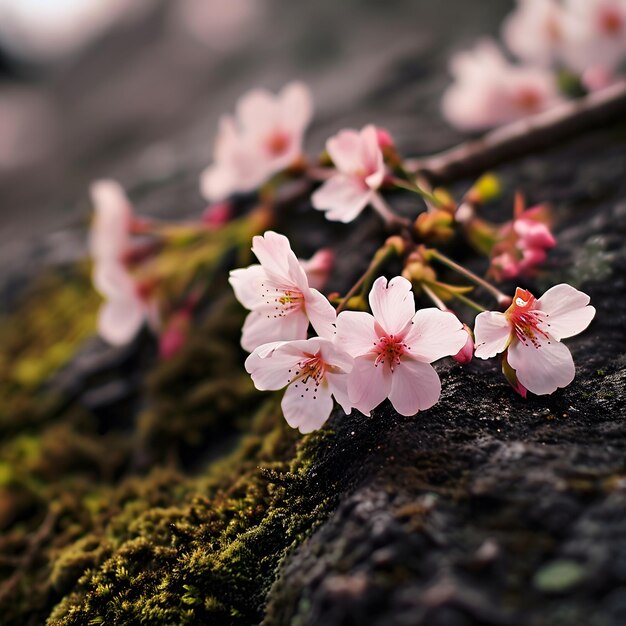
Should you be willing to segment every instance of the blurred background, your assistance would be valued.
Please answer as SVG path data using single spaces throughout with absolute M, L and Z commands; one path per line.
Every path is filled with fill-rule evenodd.
M 445 66 L 452 51 L 471 45 L 479 35 L 494 33 L 513 2 L 499 0 L 301 0 L 297 3 L 269 0 L 0 0 L 0 264 L 5 280 L 33 261 L 34 242 L 47 248 L 39 254 L 46 262 L 69 260 L 84 252 L 77 239 L 67 238 L 67 228 L 84 227 L 89 217 L 87 186 L 96 177 L 114 177 L 130 188 L 150 189 L 166 180 L 173 196 L 153 200 L 153 211 L 175 215 L 204 208 L 194 180 L 210 161 L 218 116 L 232 109 L 238 96 L 257 85 L 276 90 L 292 79 L 302 79 L 311 85 L 316 104 L 315 121 L 306 143 L 309 151 L 320 149 L 325 139 L 342 126 L 359 126 L 370 121 L 389 128 L 402 148 L 410 153 L 432 152 L 460 139 L 438 116 L 440 96 L 448 80 Z M 178 176 L 181 186 L 171 185 Z

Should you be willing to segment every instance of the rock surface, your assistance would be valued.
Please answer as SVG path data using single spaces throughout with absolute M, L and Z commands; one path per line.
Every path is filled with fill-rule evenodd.
M 322 432 L 303 437 L 285 427 L 274 400 L 251 389 L 237 344 L 242 315 L 223 283 L 215 286 L 216 304 L 208 309 L 192 344 L 171 363 L 153 366 L 154 347 L 147 336 L 125 351 L 111 351 L 93 339 L 50 381 L 47 368 L 31 375 L 49 382 L 35 394 L 24 373 L 1 388 L 0 538 L 0 613 L 7 624 L 178 624 L 351 625 L 498 626 L 622 626 L 626 619 L 626 130 L 623 125 L 593 132 L 497 169 L 508 191 L 487 216 L 503 221 L 510 215 L 512 192 L 521 188 L 532 201 L 550 201 L 556 210 L 558 247 L 544 276 L 525 285 L 537 292 L 564 280 L 589 292 L 598 315 L 586 333 L 567 342 L 578 366 L 573 385 L 548 397 L 517 398 L 501 376 L 496 363 L 438 364 L 444 387 L 440 404 L 413 418 L 400 417 L 386 403 L 369 418 L 337 412 Z M 480 11 L 442 46 L 427 25 L 450 14 L 419 3 L 426 17 L 417 27 L 426 36 L 415 50 L 381 55 L 382 72 L 373 77 L 363 69 L 363 89 L 342 89 L 333 104 L 323 104 L 314 142 L 345 122 L 387 121 L 407 152 L 429 152 L 455 141 L 436 114 L 443 64 L 452 44 L 482 31 L 488 2 L 462 3 Z M 345 291 L 386 236 L 375 217 L 365 216 L 352 226 L 330 226 L 304 201 L 283 214 L 281 225 L 303 257 L 328 240 L 342 248 L 329 289 Z M 187 172 L 135 193 L 140 207 L 166 214 L 175 199 L 189 199 L 189 212 L 202 206 L 194 194 L 201 159 L 193 157 Z M 9 332 L 69 333 L 26 320 Z M 64 288 L 54 282 L 28 305 L 36 310 Z M 199 140 L 181 132 L 172 143 L 193 148 Z M 25 347 L 11 343 L 7 354 L 22 364 Z M 121 170 L 133 152 L 121 157 L 102 155 Z M 54 260 L 47 243 L 35 269 Z M 88 294 L 83 271 L 70 282 Z M 68 352 L 79 346 L 77 331 L 66 339 Z M 336 73 L 326 83 L 330 99 L 337 90 Z M 23 340 L 36 356 L 38 335 Z M 84 235 L 79 227 L 66 234 L 73 242 Z M 452 190 L 463 191 L 469 181 L 455 181 Z M 98 304 L 85 297 L 85 314 Z M 319 63 L 320 82 L 329 66 Z M 411 207 L 402 195 L 392 201 Z M 130 168 L 128 180 L 142 181 Z

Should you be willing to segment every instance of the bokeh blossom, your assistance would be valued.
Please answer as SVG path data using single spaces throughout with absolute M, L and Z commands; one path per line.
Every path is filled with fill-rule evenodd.
M 304 133 L 312 117 L 313 105 L 309 89 L 303 83 L 293 82 L 284 87 L 277 96 L 263 89 L 255 89 L 247 93 L 238 101 L 235 116 L 224 116 L 221 120 L 214 148 L 214 163 L 204 171 L 201 177 L 201 189 L 205 198 L 212 202 L 222 200 L 234 193 L 253 191 L 273 175 L 287 168 L 301 157 Z
M 377 189 L 382 185 L 385 173 L 383 154 L 379 142 L 379 132 L 375 126 L 369 125 L 359 131 L 349 129 L 343 130 L 329 139 L 326 144 L 327 151 L 337 171 L 312 195 L 312 204 L 316 209 L 325 211 L 327 219 L 346 223 L 355 219 L 367 205 L 378 201 Z
M 481 40 L 473 50 L 459 53 L 453 57 L 450 66 L 455 81 L 444 94 L 442 105 L 444 115 L 449 122 L 460 129 L 470 131 L 484 130 L 543 111 L 561 101 L 555 76 L 548 70 L 538 67 L 511 64 L 504 56 L 496 44 L 490 40 Z
M 570 384 L 575 377 L 575 366 L 570 352 L 561 340 L 578 334 L 585 330 L 595 315 L 595 308 L 589 305 L 589 296 L 567 284 L 560 284 L 551 288 L 538 300 L 528 291 L 518 288 L 512 303 L 505 313 L 495 312 L 483 312 L 477 316 L 475 324 L 476 358 L 487 359 L 503 352 L 507 364 L 513 371 L 519 384 L 518 392 L 524 394 L 525 389 L 537 395 L 546 395 Z
M 430 363 L 446 356 L 455 355 L 467 344 L 468 336 L 461 323 L 452 313 L 432 308 L 415 311 L 415 303 L 410 281 L 399 276 L 389 280 L 381 276 L 374 283 L 369 296 L 370 306 L 373 314 L 355 311 L 342 311 L 337 318 L 336 344 L 355 358 L 354 367 L 348 377 L 348 396 L 351 403 L 364 414 L 368 414 L 387 397 L 399 414 L 409 416 L 433 406 L 439 399 L 441 388 L 439 377 Z

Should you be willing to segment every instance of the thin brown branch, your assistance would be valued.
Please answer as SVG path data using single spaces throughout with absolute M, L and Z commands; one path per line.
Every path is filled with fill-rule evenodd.
M 408 160 L 404 166 L 413 173 L 425 175 L 431 180 L 440 182 L 453 180 L 481 173 L 495 166 L 528 153 L 549 147 L 558 142 L 586 131 L 613 123 L 626 120 L 626 82 L 622 82 L 577 100 L 569 101 L 541 113 L 493 130 L 480 139 L 467 142 L 438 154 L 430 156 Z

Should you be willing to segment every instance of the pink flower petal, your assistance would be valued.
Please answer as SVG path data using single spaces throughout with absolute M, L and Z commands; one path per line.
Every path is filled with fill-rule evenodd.
M 236 297 L 245 308 L 252 310 L 264 304 L 262 283 L 267 280 L 267 276 L 261 265 L 253 265 L 243 269 L 237 269 L 230 272 L 229 282 L 232 287 Z
M 486 359 L 490 358 L 504 351 L 511 337 L 512 329 L 505 315 L 499 312 L 483 312 L 476 317 L 474 330 L 476 351 L 475 352 L 476 358 Z
M 410 353 L 413 358 L 429 363 L 447 356 L 455 355 L 462 350 L 468 341 L 468 333 L 464 330 L 463 326 L 456 316 L 450 312 L 445 312 L 435 308 L 419 309 L 412 319 L 413 323 L 404 341 L 411 348 Z
M 129 244 L 129 229 L 133 214 L 131 205 L 123 189 L 117 182 L 110 180 L 100 180 L 93 183 L 90 188 L 90 193 L 95 212 L 94 220 L 90 234 L 89 246 L 92 257 L 96 259 L 121 259 Z
M 322 290 L 324 287 L 333 268 L 335 256 L 332 250 L 326 248 L 318 251 L 308 260 L 300 260 L 300 264 L 306 274 L 309 286 L 315 289 Z
M 411 359 L 405 359 L 393 370 L 391 391 L 388 397 L 398 413 L 405 416 L 415 415 L 418 411 L 427 409 L 436 404 L 440 396 L 441 386 L 439 377 L 431 365 Z
M 303 82 L 292 82 L 285 86 L 282 90 L 279 95 L 280 106 L 282 114 L 282 122 L 287 124 L 294 133 L 301 135 L 303 131 L 309 124 L 312 118 L 313 112 L 313 101 L 310 89 Z
M 347 311 L 342 311 L 337 318 L 337 331 L 335 339 L 336 344 L 354 357 L 360 356 L 370 352 L 379 339 L 378 335 L 375 331 L 375 320 L 373 316 L 365 312 Z
M 348 376 L 344 374 L 335 374 L 327 372 L 326 377 L 329 387 L 329 389 L 337 402 L 348 416 L 353 408 L 352 404 L 349 399 L 348 392 Z
M 261 357 L 256 350 L 248 356 L 245 362 L 246 371 L 250 374 L 257 390 L 276 390 L 281 389 L 287 386 L 293 377 L 292 373 L 295 369 L 298 362 L 301 358 L 301 354 L 287 354 L 281 353 L 275 350 L 271 356 Z
M 100 309 L 98 319 L 98 332 L 101 337 L 110 344 L 118 346 L 126 344 L 133 340 L 142 327 L 145 320 L 144 312 L 141 302 L 136 299 L 130 298 L 121 298 L 119 299 L 112 299 L 105 302 Z
M 378 189 L 381 185 L 383 181 L 385 172 L 383 155 L 379 145 L 377 128 L 373 125 L 367 125 L 361 132 L 361 155 L 362 167 L 368 174 L 365 181 L 370 188 L 374 190 Z
M 281 405 L 285 419 L 292 428 L 298 428 L 302 434 L 309 433 L 321 428 L 328 419 L 333 409 L 333 402 L 328 385 L 325 383 L 316 388 L 314 384 L 308 387 L 301 383 L 297 385 L 291 384 L 286 390 Z
M 391 370 L 383 364 L 375 366 L 375 355 L 366 355 L 355 359 L 354 367 L 348 376 L 348 393 L 350 401 L 358 410 L 367 415 L 385 399 L 391 391 L 392 377 Z
M 410 281 L 398 275 L 389 281 L 384 277 L 379 277 L 374 283 L 369 295 L 369 303 L 376 320 L 389 335 L 398 335 L 403 331 L 415 313 L 415 303 Z
M 528 390 L 537 395 L 544 395 L 553 393 L 558 388 L 565 387 L 571 383 L 575 376 L 575 368 L 571 354 L 567 347 L 561 343 L 547 339 L 539 334 L 535 337 L 538 347 L 531 343 L 527 344 L 515 340 L 509 348 L 507 357 L 509 365 L 515 370 L 518 380 Z
M 336 311 L 328 299 L 315 289 L 310 289 L 305 295 L 305 311 L 313 327 L 319 336 L 330 340 L 335 334 Z
M 329 139 L 326 144 L 327 151 L 337 169 L 344 174 L 353 174 L 363 167 L 360 157 L 361 139 L 359 132 L 352 129 L 345 129 Z
M 537 302 L 538 308 L 546 314 L 546 318 L 542 325 L 549 333 L 553 337 L 558 340 L 576 335 L 586 329 L 595 315 L 595 307 L 588 306 L 590 299 L 588 295 L 567 284 L 559 284 L 548 290 Z
M 314 208 L 326 211 L 326 219 L 348 223 L 355 219 L 369 203 L 372 196 L 372 190 L 350 175 L 337 174 L 325 182 L 312 196 L 312 204 Z
M 284 280 L 288 282 L 293 282 L 292 277 L 295 268 L 306 280 L 306 276 L 292 250 L 288 239 L 284 235 L 271 231 L 266 231 L 263 236 L 255 236 L 253 239 L 252 251 L 259 260 L 264 269 L 270 276 L 276 280 Z
M 298 311 L 281 318 L 268 317 L 266 313 L 253 310 L 246 318 L 242 331 L 241 345 L 246 351 L 251 352 L 256 348 L 264 344 L 276 341 L 287 341 L 306 338 L 307 330 L 309 323 L 307 317 L 302 311 Z

